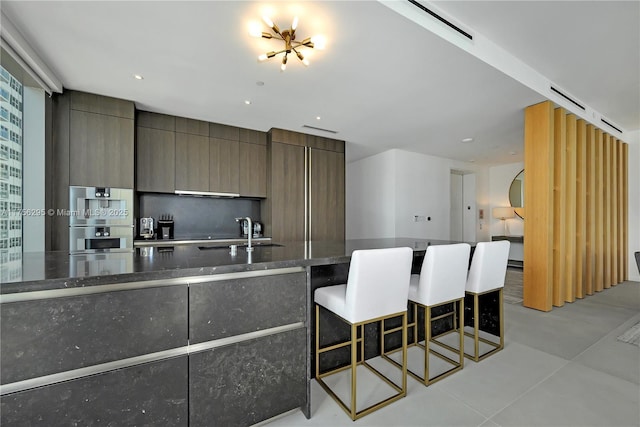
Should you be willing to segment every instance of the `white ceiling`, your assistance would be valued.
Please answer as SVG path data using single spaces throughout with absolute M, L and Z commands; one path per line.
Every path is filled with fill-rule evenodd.
M 137 108 L 260 130 L 277 127 L 347 140 L 347 161 L 392 148 L 397 148 L 486 165 L 509 163 L 522 160 L 523 108 L 544 99 L 541 95 L 375 1 L 272 2 L 205 1 L 197 2 L 22 2 L 2 0 L 3 11 L 67 88 L 134 100 Z M 626 130 L 640 129 L 638 37 L 638 1 L 607 7 L 612 2 L 572 2 L 572 7 L 551 2 L 437 2 L 437 7 L 494 41 Z M 279 27 L 286 28 L 295 14 L 299 16 L 298 38 L 320 33 L 327 37 L 327 49 L 311 52 L 308 69 L 292 57 L 285 72 L 280 72 L 279 61 L 257 62 L 258 54 L 281 48 L 276 41 L 248 37 L 249 23 L 259 21 L 266 8 Z M 338 131 L 334 134 L 304 129 L 303 124 Z M 460 143 L 466 136 L 475 138 L 472 143 Z M 144 75 L 143 81 L 134 80 L 134 73 Z M 545 35 L 554 34 L 552 42 Z

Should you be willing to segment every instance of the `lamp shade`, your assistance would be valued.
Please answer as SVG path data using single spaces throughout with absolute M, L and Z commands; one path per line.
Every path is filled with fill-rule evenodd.
M 513 207 L 496 207 L 492 209 L 492 215 L 494 218 L 501 219 L 513 218 L 515 216 Z

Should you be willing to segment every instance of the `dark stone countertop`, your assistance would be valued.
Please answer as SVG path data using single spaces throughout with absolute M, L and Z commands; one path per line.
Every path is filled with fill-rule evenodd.
M 432 239 L 386 238 L 337 241 L 277 242 L 283 246 L 257 246 L 253 252 L 249 253 L 239 246 L 236 255 L 231 255 L 228 246 L 205 249 L 196 244 L 192 245 L 141 247 L 135 248 L 133 252 L 83 255 L 70 255 L 66 252 L 23 253 L 21 276 L 4 282 L 0 286 L 0 294 L 60 289 L 137 281 L 170 279 L 194 276 L 271 269 L 291 267 L 334 264 L 349 262 L 353 250 L 410 246 L 415 252 L 424 252 L 429 245 L 457 243 L 452 241 Z

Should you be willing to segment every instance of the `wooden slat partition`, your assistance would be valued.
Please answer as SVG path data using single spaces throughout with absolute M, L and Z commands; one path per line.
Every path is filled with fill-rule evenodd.
M 604 266 L 604 280 L 603 287 L 606 289 L 610 288 L 612 283 L 611 256 L 611 247 L 612 241 L 610 232 L 611 228 L 611 152 L 610 135 L 603 133 L 603 151 L 604 155 L 603 164 L 603 194 L 604 200 L 603 205 L 604 221 L 603 234 L 604 242 L 603 246 Z
M 624 262 L 623 269 L 624 274 L 623 279 L 628 281 L 629 263 L 628 224 L 628 189 L 629 191 L 628 182 L 628 146 L 625 142 L 623 145 L 623 154 L 622 158 L 623 170 L 623 234 L 624 238 L 623 245 L 623 253 L 622 257 Z
M 596 236 L 595 253 L 596 259 L 595 282 L 595 291 L 599 292 L 603 290 L 604 286 L 604 222 L 604 163 L 603 140 L 603 135 L 601 129 L 596 129 L 595 134 L 596 156 L 596 215 L 595 219 L 596 231 Z
M 562 228 L 567 216 L 566 209 L 566 200 L 565 196 L 567 181 L 566 167 L 567 161 L 567 142 L 566 119 L 566 110 L 557 107 L 554 111 L 554 139 L 553 143 L 554 151 L 554 160 L 557 166 L 553 170 L 553 283 L 552 287 L 553 293 L 553 305 L 558 307 L 563 306 L 566 298 L 566 293 L 565 284 L 568 283 L 567 272 L 565 268 L 566 244 L 566 235 Z
M 618 200 L 617 204 L 618 208 L 617 212 L 618 214 L 617 224 L 618 240 L 618 255 L 617 259 L 618 263 L 618 282 L 621 282 L 625 280 L 624 255 L 624 236 L 626 233 L 626 228 L 624 225 L 624 200 L 625 196 L 624 185 L 624 174 L 625 166 L 623 162 L 623 142 L 620 140 L 616 140 L 616 149 L 618 157 L 617 170 L 618 184 L 617 188 Z
M 576 157 L 576 170 L 575 219 L 575 298 L 584 298 L 586 291 L 586 255 L 587 251 L 586 234 L 586 222 L 587 200 L 586 191 L 587 185 L 586 168 L 587 170 L 586 122 L 580 118 L 576 125 L 576 144 L 575 149 Z
M 527 237 L 524 247 L 523 306 L 545 311 L 550 311 L 552 307 L 553 253 L 553 188 L 554 152 L 553 148 L 554 128 L 554 111 L 553 102 L 547 101 L 530 106 L 525 109 L 524 139 L 525 143 L 525 170 L 527 170 L 527 185 L 525 185 L 525 197 L 528 206 L 524 228 L 524 232 Z
M 565 250 L 563 264 L 565 282 L 563 285 L 565 292 L 565 302 L 574 302 L 576 298 L 576 199 L 576 130 L 577 120 L 576 116 L 569 113 L 566 117 L 566 153 L 565 164 L 566 171 L 564 188 L 563 201 L 565 208 L 565 215 L 562 221 L 561 227 L 564 233 L 564 244 Z
M 610 205 L 611 215 L 610 229 L 611 241 L 610 251 L 611 267 L 611 284 L 614 286 L 618 284 L 618 265 L 617 261 L 618 255 L 618 180 L 618 166 L 617 143 L 615 138 L 611 137 L 609 141 L 611 152 L 611 166 L 610 175 L 611 201 Z
M 586 155 L 587 159 L 586 178 L 587 182 L 586 189 L 586 261 L 585 284 L 585 294 L 592 295 L 594 291 L 595 265 L 595 232 L 596 228 L 595 224 L 596 214 L 596 160 L 595 137 L 595 128 L 589 123 L 586 128 Z
M 524 271 L 524 306 L 546 311 L 611 287 L 628 278 L 628 145 L 594 126 L 547 101 L 525 108 L 525 168 L 529 178 L 525 190 L 528 208 L 525 222 Z

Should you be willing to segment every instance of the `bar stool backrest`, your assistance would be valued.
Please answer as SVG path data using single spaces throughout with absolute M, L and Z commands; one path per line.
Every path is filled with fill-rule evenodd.
M 502 240 L 503 241 L 483 242 L 477 243 L 472 259 L 466 286 L 466 291 L 476 293 L 480 293 L 504 287 L 510 245 L 510 241 Z
M 431 306 L 464 297 L 470 252 L 470 245 L 466 243 L 438 245 L 428 246 L 421 269 L 418 290 L 418 302 L 424 305 Z
M 345 298 L 345 311 L 351 314 L 350 321 L 354 323 L 402 312 L 407 310 L 407 301 L 413 254 L 412 249 L 407 247 L 397 248 L 361 250 L 354 251 L 351 258 Z

